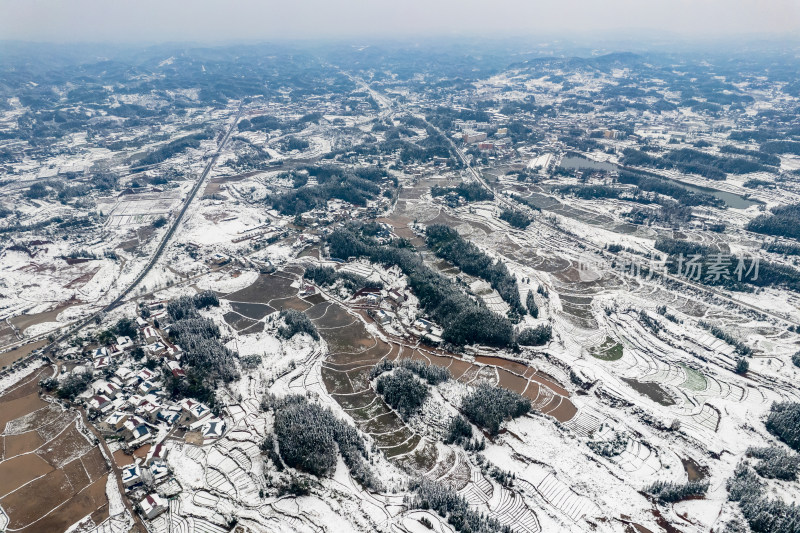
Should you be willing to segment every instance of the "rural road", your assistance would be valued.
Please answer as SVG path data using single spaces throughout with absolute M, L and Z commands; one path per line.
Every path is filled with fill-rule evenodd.
M 75 324 L 41 349 L 41 353 L 45 353 L 62 341 L 79 331 L 103 313 L 110 311 L 120 305 L 123 301 L 141 282 L 156 264 L 180 225 L 185 214 L 199 191 L 203 186 L 207 177 L 236 127 L 243 111 L 241 106 L 222 140 L 189 193 L 183 206 L 176 216 L 170 227 L 163 237 L 153 255 L 140 273 L 117 297 L 104 307 Z M 47 335 L 41 335 L 10 345 L 6 348 L 11 349 L 44 339 Z M 27 356 L 32 357 L 33 353 Z
M 202 187 L 210 171 L 213 167 L 236 126 L 242 114 L 241 106 L 235 118 L 226 133 L 213 155 L 208 161 L 203 171 L 190 192 L 182 208 L 178 213 L 175 219 L 169 229 L 160 242 L 158 247 L 146 266 L 133 282 L 132 282 L 110 303 L 102 311 L 110 311 L 119 305 L 123 300 L 146 276 L 159 259 L 167 245 L 179 226 L 185 214 L 198 192 Z
M 664 278 L 677 282 L 687 287 L 710 294 L 714 295 L 734 305 L 749 309 L 776 319 L 788 324 L 800 326 L 800 322 L 796 322 L 780 314 L 744 302 L 716 289 L 671 274 L 661 273 Z M 478 169 L 474 168 L 464 154 L 449 137 L 445 136 L 449 141 L 451 145 L 475 180 L 484 188 L 493 194 L 498 203 L 509 208 L 518 209 L 518 205 L 514 202 L 505 198 L 501 194 L 497 194 L 486 181 Z M 564 234 L 587 247 L 602 252 L 603 248 L 592 242 L 567 232 L 562 228 L 538 217 L 539 221 L 551 228 Z M 639 267 L 649 265 L 645 262 L 638 262 L 636 257 L 630 256 L 631 261 L 636 262 Z M 427 123 L 441 134 L 442 132 L 432 124 Z

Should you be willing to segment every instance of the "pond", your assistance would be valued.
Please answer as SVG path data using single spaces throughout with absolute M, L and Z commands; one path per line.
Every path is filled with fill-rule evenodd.
M 639 393 L 647 397 L 663 406 L 671 406 L 676 404 L 676 403 L 666 390 L 658 384 L 654 382 L 642 382 L 635 379 L 625 378 L 621 379 Z
M 706 187 L 690 185 L 676 180 L 670 180 L 674 183 L 690 191 L 709 194 L 723 201 L 727 207 L 738 209 L 746 209 L 754 205 L 762 203 L 737 194 Z
M 560 167 L 572 170 L 583 169 L 588 169 L 604 171 L 613 171 L 618 169 L 616 164 L 605 162 L 601 162 L 578 156 L 571 155 L 563 157 L 559 165 Z
M 722 191 L 712 188 L 693 185 L 669 178 L 661 176 L 662 179 L 669 181 L 689 191 L 709 194 L 723 201 L 727 207 L 738 209 L 746 209 L 761 202 L 749 199 L 738 194 Z M 603 171 L 611 171 L 618 170 L 619 166 L 613 163 L 596 161 L 588 158 L 574 155 L 564 157 L 559 165 L 560 167 L 573 170 L 582 169 L 589 169 Z

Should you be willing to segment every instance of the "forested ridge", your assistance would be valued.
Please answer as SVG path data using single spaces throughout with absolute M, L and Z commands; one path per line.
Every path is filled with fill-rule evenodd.
M 166 388 L 173 398 L 192 397 L 213 406 L 215 399 L 216 381 L 222 381 L 227 383 L 239 378 L 238 355 L 220 342 L 220 332 L 218 326 L 211 320 L 200 316 L 196 309 L 220 304 L 214 292 L 207 291 L 193 297 L 185 296 L 168 303 L 167 308 L 168 315 L 173 321 L 170 327 L 169 335 L 174 342 L 180 345 L 183 351 L 181 363 L 186 373 L 186 379 L 180 379 L 168 374 Z
M 762 171 L 773 172 L 775 167 L 764 164 L 764 161 L 774 162 L 774 159 L 762 156 L 759 160 L 748 153 L 743 154 L 733 151 L 726 152 L 737 155 L 743 155 L 747 157 L 727 157 L 720 155 L 716 155 L 689 148 L 681 148 L 667 152 L 664 156 L 656 157 L 642 151 L 627 147 L 623 152 L 622 165 L 643 166 L 666 169 L 676 169 L 686 173 L 697 174 L 713 180 L 725 180 L 728 174 L 744 174 Z M 762 152 L 767 152 L 762 146 Z
M 768 235 L 800 239 L 800 204 L 791 204 L 784 206 L 776 207 L 771 210 L 771 214 L 761 214 L 749 222 L 746 228 L 749 231 Z
M 495 260 L 480 250 L 477 246 L 460 236 L 456 230 L 444 225 L 431 225 L 426 228 L 426 242 L 430 249 L 438 256 L 451 262 L 467 274 L 481 278 L 489 282 L 514 312 L 520 315 L 526 313 L 520 297 L 516 279 L 501 260 Z
M 264 403 L 265 408 L 275 411 L 275 443 L 269 435 L 262 447 L 269 452 L 277 444 L 279 455 L 286 465 L 319 477 L 330 476 L 335 469 L 337 452 L 340 453 L 353 478 L 367 488 L 373 490 L 382 490 L 382 484 L 375 476 L 369 467 L 369 455 L 364 441 L 355 428 L 346 422 L 337 418 L 329 408 L 324 408 L 300 395 L 291 395 L 283 398 L 267 397 Z
M 484 344 L 494 346 L 510 346 L 514 340 L 512 321 L 490 311 L 481 300 L 470 297 L 448 278 L 426 266 L 420 256 L 402 242 L 380 245 L 362 232 L 358 225 L 337 229 L 326 239 L 332 257 L 364 256 L 374 262 L 388 266 L 397 265 L 408 278 L 409 286 L 419 300 L 421 306 L 443 329 L 443 340 L 455 345 L 474 344 Z
M 527 414 L 532 408 L 530 399 L 510 390 L 485 383 L 481 383 L 470 392 L 462 401 L 461 409 L 464 414 L 471 422 L 487 430 L 490 435 L 497 435 L 503 422 L 507 419 L 511 419 Z
M 695 258 L 702 266 L 700 278 L 694 280 L 705 284 L 722 286 L 734 290 L 748 290 L 748 285 L 762 287 L 782 286 L 795 291 L 800 291 L 800 271 L 790 266 L 764 260 L 759 260 L 757 274 L 751 257 L 742 257 L 729 254 L 722 254 L 717 248 L 688 241 L 659 237 L 655 242 L 656 249 L 667 254 L 669 259 L 668 268 L 670 272 L 685 275 L 687 268 L 687 263 L 692 256 L 700 256 Z M 724 276 L 716 277 L 709 274 L 708 266 L 714 264 L 721 255 L 730 266 Z M 735 270 L 742 261 L 741 281 Z M 683 256 L 682 272 L 677 272 Z

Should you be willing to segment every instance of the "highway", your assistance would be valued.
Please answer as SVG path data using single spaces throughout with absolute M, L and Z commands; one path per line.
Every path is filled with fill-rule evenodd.
M 185 214 L 198 192 L 202 187 L 209 173 L 213 167 L 236 126 L 242 114 L 242 109 L 240 108 L 236 116 L 214 154 L 208 161 L 204 169 L 199 178 L 190 192 L 182 208 L 177 215 L 169 229 L 160 242 L 158 247 L 146 266 L 133 282 L 132 282 L 110 303 L 103 310 L 103 312 L 110 311 L 119 305 L 124 299 L 144 278 L 156 263 L 179 226 Z
M 112 310 L 120 305 L 124 300 L 141 282 L 152 269 L 158 261 L 183 220 L 183 218 L 198 192 L 202 189 L 207 177 L 228 141 L 240 118 L 243 111 L 241 107 L 213 155 L 209 158 L 207 163 L 188 195 L 183 206 L 162 238 L 157 248 L 143 269 L 131 283 L 108 304 L 98 311 L 71 326 L 68 330 L 57 337 L 50 343 L 42 348 L 42 353 L 46 353 L 60 342 L 79 331 L 104 313 Z M 12 348 L 39 340 L 47 335 L 41 335 L 10 346 Z M 34 356 L 33 352 L 28 357 Z

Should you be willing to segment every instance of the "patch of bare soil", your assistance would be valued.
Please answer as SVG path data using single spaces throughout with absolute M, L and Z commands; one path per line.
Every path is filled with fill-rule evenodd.
M 39 449 L 36 453 L 58 469 L 78 458 L 89 452 L 94 446 L 88 442 L 86 438 L 78 431 L 77 427 L 74 424 L 61 433 L 55 438 Z
M 0 429 L 4 430 L 7 423 L 19 417 L 49 405 L 40 399 L 37 393 L 30 394 L 16 399 L 5 401 L 0 401 Z
M 26 357 L 33 351 L 43 347 L 48 344 L 47 338 L 42 340 L 22 345 L 4 353 L 0 354 L 0 369 L 10 365 L 17 361 Z
M 0 504 L 10 519 L 9 527 L 16 530 L 34 533 L 65 530 L 82 518 L 91 514 L 96 524 L 108 517 L 108 504 L 105 493 L 105 484 L 108 467 L 99 449 L 87 440 L 79 431 L 75 422 L 77 415 L 74 411 L 63 411 L 56 405 L 46 403 L 38 396 L 38 380 L 52 374 L 52 367 L 47 367 L 33 374 L 0 397 L 0 428 L 5 432 L 2 436 L 4 451 L 0 465 Z
M 99 267 L 96 267 L 77 277 L 65 285 L 64 288 L 73 288 L 77 289 L 82 287 L 91 280 L 100 269 Z
M 10 459 L 0 463 L 0 494 L 5 495 L 15 490 L 36 478 L 54 470 L 53 467 L 40 457 L 35 454 L 25 454 Z
M 5 449 L 4 458 L 10 458 L 25 453 L 27 453 L 40 447 L 45 442 L 36 431 L 30 431 L 16 435 L 8 435 L 4 437 L 5 445 Z

